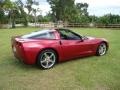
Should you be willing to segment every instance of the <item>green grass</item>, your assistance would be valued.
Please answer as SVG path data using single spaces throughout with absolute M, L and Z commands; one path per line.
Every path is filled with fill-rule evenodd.
M 103 29 L 89 28 L 84 29 L 82 28 L 74 28 L 73 30 L 83 35 L 93 36 L 106 38 L 109 42 L 110 47 L 108 52 L 106 55 L 99 57 L 95 56 L 84 58 L 82 58 L 58 64 L 53 68 L 48 70 L 42 70 L 38 68 L 34 65 L 26 65 L 20 62 L 15 58 L 14 57 L 11 50 L 11 36 L 19 35 L 28 33 L 39 29 L 37 28 L 18 28 L 16 29 L 0 29 L 0 90 L 120 90 L 120 31 L 118 30 Z

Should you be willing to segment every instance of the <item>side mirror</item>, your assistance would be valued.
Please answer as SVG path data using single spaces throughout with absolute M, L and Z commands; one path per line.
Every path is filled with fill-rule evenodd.
M 81 42 L 84 42 L 84 40 L 85 39 L 81 38 Z
M 83 36 L 81 37 L 83 41 L 89 38 L 85 37 L 87 36 Z
M 84 37 L 82 35 L 81 37 L 81 42 L 83 42 L 84 41 Z

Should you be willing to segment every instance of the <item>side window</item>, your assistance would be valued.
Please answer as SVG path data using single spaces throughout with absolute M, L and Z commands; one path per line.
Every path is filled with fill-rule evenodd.
M 61 39 L 70 40 L 80 40 L 81 39 L 80 36 L 70 31 L 66 30 L 60 30 L 60 35 Z
M 54 32 L 47 32 L 45 33 L 39 34 L 35 36 L 31 37 L 33 38 L 40 39 L 55 39 L 55 37 Z
M 49 32 L 49 38 L 51 39 L 55 39 L 56 38 L 54 32 Z

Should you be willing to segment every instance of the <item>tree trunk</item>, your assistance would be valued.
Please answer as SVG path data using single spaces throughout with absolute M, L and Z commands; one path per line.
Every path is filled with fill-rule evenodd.
M 13 17 L 12 20 L 12 28 L 15 28 L 15 17 Z

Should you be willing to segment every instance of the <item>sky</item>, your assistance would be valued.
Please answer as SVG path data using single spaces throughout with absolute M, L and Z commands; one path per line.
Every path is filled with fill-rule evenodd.
M 115 14 L 119 14 L 120 16 L 120 0 L 75 0 L 75 3 L 82 3 L 80 2 L 84 3 L 85 3 L 85 2 L 89 4 L 88 11 L 90 15 L 102 16 L 102 15 L 110 13 Z M 50 9 L 51 11 L 50 6 L 46 1 L 47 0 L 39 0 L 40 6 L 41 11 L 42 9 L 42 14 L 45 15 Z

